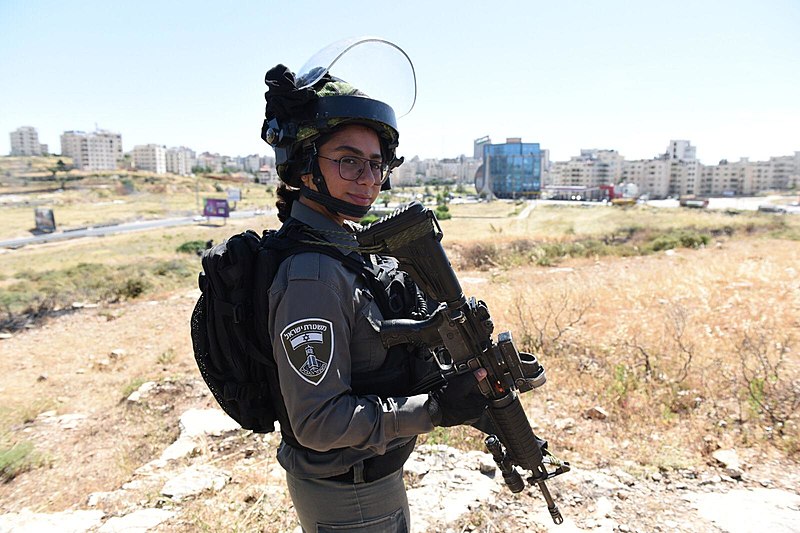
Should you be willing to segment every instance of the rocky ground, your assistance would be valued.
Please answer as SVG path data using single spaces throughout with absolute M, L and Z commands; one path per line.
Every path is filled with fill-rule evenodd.
M 5 379 L 0 390 L 5 401 L 29 396 L 44 399 L 43 408 L 12 429 L 45 453 L 47 461 L 0 486 L 0 531 L 296 531 L 296 527 L 281 470 L 274 459 L 277 436 L 244 432 L 218 410 L 185 351 L 185 324 L 194 293 L 66 315 L 44 326 L 0 340 L 0 366 Z M 520 494 L 509 493 L 489 456 L 481 451 L 463 451 L 440 444 L 420 446 L 405 467 L 415 532 L 463 531 L 602 532 L 785 532 L 800 531 L 800 472 L 794 463 L 746 450 L 718 450 L 713 463 L 696 468 L 643 473 L 627 464 L 604 465 L 584 464 L 579 457 L 564 458 L 574 462 L 573 471 L 547 482 L 565 520 L 554 526 L 537 487 L 529 487 Z M 118 397 L 121 386 L 140 374 L 152 377 Z M 86 348 L 86 338 L 94 338 L 92 351 Z
M 465 452 L 443 445 L 420 445 L 405 468 L 409 498 L 415 522 L 415 531 L 442 531 L 629 532 L 674 531 L 742 532 L 749 531 L 789 532 L 800 530 L 800 477 L 797 472 L 781 471 L 780 465 L 743 463 L 732 449 L 717 454 L 720 464 L 707 469 L 657 473 L 645 479 L 632 476 L 621 467 L 587 470 L 576 468 L 548 484 L 563 514 L 564 524 L 553 525 L 537 488 L 531 487 L 513 496 L 503 484 L 490 455 L 477 451 Z M 258 501 L 250 497 L 250 505 L 269 505 L 269 500 L 288 506 L 281 469 L 267 457 L 275 452 L 276 435 L 256 435 L 242 430 L 218 408 L 189 408 L 179 416 L 179 435 L 159 456 L 136 469 L 129 480 L 113 490 L 82 495 L 84 503 L 66 511 L 37 513 L 27 508 L 0 515 L 0 531 L 193 531 L 197 524 L 185 515 L 187 503 L 205 499 L 210 505 L 219 506 L 227 487 L 238 484 L 241 470 L 264 467 L 266 473 Z M 146 382 L 126 400 L 134 408 L 162 409 L 164 399 L 184 390 L 196 391 L 199 399 L 206 395 L 200 382 L 173 383 L 168 382 Z M 29 428 L 45 439 L 47 432 L 71 433 L 90 423 L 86 415 L 42 413 Z M 262 531 L 279 531 L 264 523 Z M 36 508 L 36 496 L 31 494 L 30 506 Z

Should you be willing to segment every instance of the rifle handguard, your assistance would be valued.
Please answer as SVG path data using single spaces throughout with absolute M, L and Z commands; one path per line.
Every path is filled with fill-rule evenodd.
M 543 464 L 543 457 L 538 440 L 535 436 L 517 394 L 511 392 L 507 397 L 491 402 L 489 409 L 489 414 L 500 436 L 508 451 L 512 456 L 512 461 L 523 468 L 534 473 L 534 477 L 547 476 Z

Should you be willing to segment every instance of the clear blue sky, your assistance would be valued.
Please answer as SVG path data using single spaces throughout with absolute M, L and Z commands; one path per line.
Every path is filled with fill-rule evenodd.
M 649 158 L 664 150 L 670 139 L 690 139 L 702 163 L 713 164 L 722 158 L 759 160 L 800 150 L 800 2 L 793 0 L 564 1 L 463 1 L 335 2 L 243 0 L 235 2 L 193 1 L 0 0 L 0 155 L 9 153 L 9 132 L 23 125 L 34 126 L 53 152 L 60 151 L 59 134 L 68 129 L 91 131 L 96 126 L 121 133 L 125 151 L 137 144 L 154 143 L 233 155 L 273 153 L 258 137 L 263 113 L 263 72 L 280 61 L 296 70 L 318 49 L 343 37 L 377 34 L 400 45 L 414 61 L 419 85 L 416 109 L 400 121 L 402 155 L 440 158 L 472 153 L 472 139 L 489 134 L 496 143 L 515 136 L 550 149 L 552 160 L 565 160 L 585 148 L 614 148 L 628 159 Z

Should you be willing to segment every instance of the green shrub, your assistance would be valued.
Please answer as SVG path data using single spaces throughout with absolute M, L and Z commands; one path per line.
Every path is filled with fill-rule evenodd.
M 447 220 L 453 217 L 452 216 L 449 211 L 449 208 L 445 205 L 438 205 L 435 211 L 436 218 L 439 220 Z
M 536 242 L 528 239 L 514 239 L 510 244 L 509 249 L 511 253 L 518 254 L 528 254 L 537 246 Z
M 679 230 L 656 236 L 651 242 L 648 248 L 652 251 L 657 252 L 681 247 L 686 248 L 697 248 L 707 245 L 710 239 L 708 234 L 690 230 Z
M 0 447 L 0 481 L 4 482 L 8 482 L 12 480 L 21 473 L 31 470 L 39 466 L 42 461 L 40 455 L 34 451 L 33 443 L 26 442 L 15 443 L 9 447 L 4 446 Z
M 668 250 L 676 248 L 679 246 L 679 239 L 674 236 L 661 236 L 654 238 L 649 247 L 651 250 L 655 252 Z
M 128 278 L 117 289 L 117 295 L 121 298 L 131 299 L 139 297 L 147 291 L 151 286 L 151 284 L 142 278 Z
M 144 257 L 138 263 L 115 266 L 92 263 L 83 263 L 62 269 L 36 272 L 29 270 L 18 272 L 13 275 L 20 281 L 7 285 L 0 293 L 0 328 L 14 330 L 31 322 L 35 323 L 61 309 L 69 308 L 75 301 L 108 302 L 137 298 L 155 289 L 171 288 L 195 276 L 198 269 L 192 268 L 190 259 L 177 259 L 157 261 Z
M 136 187 L 134 181 L 130 178 L 126 177 L 122 178 L 120 182 L 122 187 L 122 194 L 131 194 L 136 191 Z
M 132 393 L 140 388 L 140 387 L 148 380 L 142 377 L 136 377 L 122 388 L 121 395 L 123 399 L 127 399 Z
M 496 266 L 499 262 L 501 258 L 499 248 L 493 243 L 477 242 L 466 246 L 462 253 L 465 262 L 468 267 L 477 268 L 486 268 L 490 266 Z
M 171 260 L 167 261 L 161 261 L 156 263 L 153 267 L 153 273 L 158 276 L 172 276 L 175 278 L 187 278 L 193 275 L 194 271 L 190 269 L 184 261 L 180 260 Z
M 683 247 L 690 248 L 698 248 L 707 245 L 709 241 L 708 235 L 695 233 L 683 233 L 680 237 L 680 242 Z
M 206 241 L 198 240 L 193 240 L 191 241 L 186 241 L 176 248 L 176 253 L 184 253 L 196 255 L 200 254 L 205 249 L 206 245 Z

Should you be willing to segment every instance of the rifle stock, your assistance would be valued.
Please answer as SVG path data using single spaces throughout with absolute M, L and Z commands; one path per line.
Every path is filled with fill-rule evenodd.
M 440 243 L 443 234 L 433 212 L 416 202 L 412 202 L 360 231 L 357 235 L 360 246 L 376 253 L 391 255 L 397 259 L 402 269 L 409 273 L 426 295 L 451 307 L 463 304 L 463 293 L 459 282 Z
M 501 332 L 496 343 L 492 338 L 493 324 L 486 304 L 473 298 L 465 298 L 461 286 L 441 244 L 443 234 L 433 212 L 416 202 L 412 202 L 360 231 L 357 236 L 362 251 L 393 256 L 427 296 L 442 304 L 430 318 L 422 321 L 406 320 L 386 320 L 381 327 L 382 340 L 386 346 L 409 342 L 425 345 L 435 353 L 443 374 L 463 373 L 482 367 L 487 370 L 487 379 L 481 382 L 481 392 L 490 400 L 488 412 L 497 434 L 487 437 L 486 444 L 501 469 L 506 483 L 513 492 L 520 492 L 525 485 L 514 465 L 529 471 L 528 482 L 539 486 L 554 522 L 560 525 L 563 519 L 545 484 L 546 480 L 569 470 L 569 463 L 560 462 L 547 451 L 547 443 L 535 435 L 519 400 L 519 394 L 545 384 L 544 370 L 533 355 L 518 351 L 509 332 Z M 554 472 L 547 472 L 545 462 L 558 466 Z

